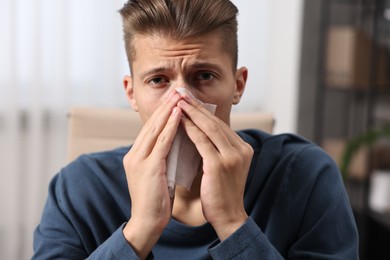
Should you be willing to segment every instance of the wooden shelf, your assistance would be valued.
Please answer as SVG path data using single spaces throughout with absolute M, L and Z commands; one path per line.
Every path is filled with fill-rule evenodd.
M 368 88 L 360 88 L 352 86 L 350 87 L 326 86 L 328 87 L 324 88 L 327 90 L 325 91 L 336 92 L 344 93 L 348 94 L 367 95 L 371 94 L 379 96 L 390 96 L 390 86 L 385 88 L 376 88 L 372 89 Z

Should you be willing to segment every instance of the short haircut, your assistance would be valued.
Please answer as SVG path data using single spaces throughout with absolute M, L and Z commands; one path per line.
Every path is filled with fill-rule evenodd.
M 200 36 L 216 31 L 221 39 L 221 48 L 229 54 L 232 58 L 233 71 L 237 68 L 238 54 L 237 31 L 237 18 L 238 10 L 234 4 L 228 0 L 129 0 L 119 11 L 123 20 L 123 27 L 125 46 L 130 69 L 136 54 L 133 45 L 135 36 L 146 36 L 156 34 L 166 35 L 176 40 L 180 40 L 192 37 Z

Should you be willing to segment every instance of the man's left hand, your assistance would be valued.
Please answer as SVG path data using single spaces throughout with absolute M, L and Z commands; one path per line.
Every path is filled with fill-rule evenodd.
M 183 100 L 179 101 L 178 105 L 186 115 L 182 119 L 182 123 L 189 137 L 195 144 L 203 160 L 203 174 L 200 193 L 203 213 L 207 221 L 213 226 L 221 241 L 225 239 L 238 229 L 245 221 L 249 217 L 245 211 L 243 200 L 246 181 L 253 153 L 253 149 L 249 144 L 245 142 L 224 122 L 208 111 L 196 100 L 191 97 L 186 95 Z

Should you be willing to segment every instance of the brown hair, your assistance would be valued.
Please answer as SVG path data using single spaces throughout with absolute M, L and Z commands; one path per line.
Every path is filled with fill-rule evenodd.
M 155 33 L 162 33 L 174 39 L 179 40 L 195 36 L 200 36 L 213 31 L 218 31 L 222 37 L 222 48 L 232 56 L 233 69 L 235 70 L 237 66 L 238 47 L 237 46 L 237 15 L 238 11 L 235 5 L 228 0 L 129 0 L 120 11 L 123 21 L 123 27 L 125 46 L 130 67 L 133 59 L 135 58 L 135 52 L 133 46 L 133 40 L 136 35 L 151 35 Z

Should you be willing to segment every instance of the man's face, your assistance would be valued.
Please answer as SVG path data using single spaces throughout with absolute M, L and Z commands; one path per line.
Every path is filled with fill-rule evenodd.
M 158 106 L 171 90 L 182 87 L 186 88 L 197 98 L 206 103 L 217 104 L 216 116 L 229 124 L 230 113 L 232 104 L 238 103 L 244 90 L 247 72 L 245 67 L 234 72 L 232 68 L 232 58 L 222 48 L 220 38 L 215 33 L 178 41 L 158 35 L 144 36 L 137 36 L 134 41 L 135 58 L 132 63 L 132 79 L 128 75 L 124 80 L 125 86 L 128 97 L 134 110 L 138 111 L 143 122 L 146 122 Z

